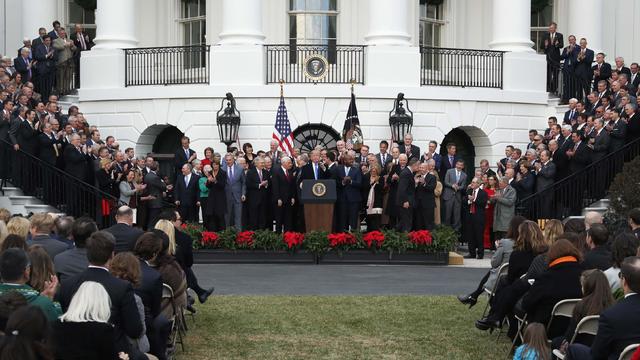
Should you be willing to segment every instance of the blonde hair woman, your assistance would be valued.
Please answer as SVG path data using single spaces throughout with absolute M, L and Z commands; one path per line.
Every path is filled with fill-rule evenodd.
M 30 221 L 23 217 L 17 216 L 11 218 L 7 224 L 8 234 L 13 234 L 17 235 L 26 240 L 28 234 L 31 226 Z
M 0 246 L 1 248 L 2 244 L 7 236 L 9 235 L 7 227 L 4 221 L 0 220 Z
M 563 235 L 564 231 L 564 227 L 561 221 L 556 219 L 553 219 L 546 222 L 543 232 L 545 238 L 550 245 L 554 243 L 559 237 Z
M 155 224 L 155 229 L 161 230 L 163 232 L 168 236 L 169 240 L 168 254 L 174 256 L 176 252 L 175 229 L 173 223 L 168 220 L 160 220 Z

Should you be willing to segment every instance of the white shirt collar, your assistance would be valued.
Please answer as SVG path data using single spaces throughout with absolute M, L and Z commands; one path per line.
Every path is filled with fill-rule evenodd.
M 105 270 L 105 271 L 109 272 L 109 268 L 108 270 L 106 267 L 91 265 L 89 265 L 88 268 L 92 268 Z
M 631 296 L 636 295 L 638 294 L 634 292 L 630 292 L 632 293 L 629 293 L 625 295 L 625 299 Z

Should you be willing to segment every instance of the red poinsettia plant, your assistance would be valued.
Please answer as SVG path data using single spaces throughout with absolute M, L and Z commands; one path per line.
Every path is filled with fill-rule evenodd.
M 385 240 L 385 236 L 381 231 L 375 230 L 377 231 L 372 231 L 365 234 L 362 238 L 367 247 L 368 248 L 372 248 L 376 249 L 381 247 Z
M 343 233 L 333 233 L 328 235 L 327 238 L 329 240 L 329 244 L 331 248 L 335 248 L 353 245 L 357 244 L 357 239 L 353 234 L 349 233 L 341 232 Z
M 253 244 L 254 231 L 244 231 L 242 232 L 237 233 L 236 238 L 236 245 L 240 248 L 251 248 Z
M 283 234 L 283 240 L 287 247 L 287 249 L 291 250 L 299 248 L 302 244 L 304 240 L 304 234 L 302 233 L 296 232 L 292 232 L 288 231 Z
M 408 237 L 410 241 L 414 245 L 419 248 L 423 248 L 432 245 L 433 241 L 433 236 L 429 230 L 420 230 L 416 231 L 408 232 Z
M 219 239 L 219 237 L 217 233 L 209 231 L 204 231 L 201 233 L 202 237 L 201 240 L 201 244 L 206 247 L 213 247 L 217 246 Z

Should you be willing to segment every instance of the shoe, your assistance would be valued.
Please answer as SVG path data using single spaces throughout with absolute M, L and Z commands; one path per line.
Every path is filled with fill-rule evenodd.
M 475 327 L 479 329 L 484 331 L 488 330 L 492 330 L 496 328 L 500 328 L 502 326 L 501 325 L 500 321 L 495 321 L 488 318 L 483 318 L 485 319 L 477 320 L 475 323 Z
M 476 259 L 476 255 L 475 257 L 473 254 L 469 254 L 465 256 L 464 257 L 464 258 L 469 259 Z
M 186 310 L 190 312 L 191 314 L 195 314 L 196 313 L 196 309 L 190 304 L 189 303 L 186 307 Z
M 485 257 L 482 255 L 478 255 L 476 258 L 476 259 L 481 260 Z
M 214 288 L 212 286 L 211 288 L 205 291 L 205 292 L 198 295 L 198 299 L 201 304 L 205 303 L 209 296 L 214 292 Z
M 475 298 L 471 295 L 461 295 L 457 296 L 457 298 L 461 303 L 465 305 L 469 305 L 469 308 L 471 308 L 477 303 L 477 299 Z

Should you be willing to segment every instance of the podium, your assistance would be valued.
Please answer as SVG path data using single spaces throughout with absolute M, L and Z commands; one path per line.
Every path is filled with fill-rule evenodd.
M 331 232 L 333 224 L 334 203 L 337 201 L 336 184 L 335 180 L 303 180 L 301 192 L 300 201 L 304 206 L 304 211 L 306 231 L 324 231 Z

